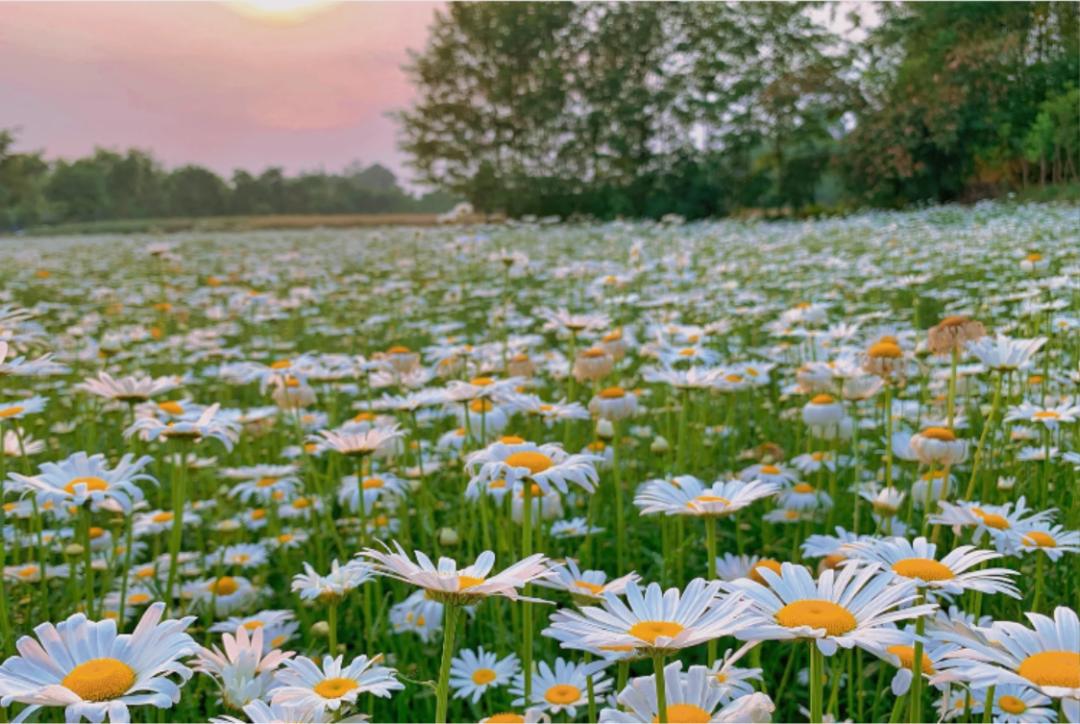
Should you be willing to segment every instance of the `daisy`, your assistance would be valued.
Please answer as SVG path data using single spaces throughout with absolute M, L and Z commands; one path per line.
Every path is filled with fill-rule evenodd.
M 551 618 L 551 628 L 573 634 L 584 644 L 599 647 L 629 646 L 648 654 L 665 654 L 731 634 L 742 622 L 741 616 L 750 603 L 740 597 L 717 597 L 722 583 L 698 578 L 690 582 L 681 593 L 676 587 L 663 592 L 657 583 L 651 584 L 643 591 L 637 582 L 628 582 L 625 589 L 626 603 L 622 602 L 614 592 L 603 593 L 601 607 L 585 606 L 580 612 L 564 609 L 555 612 Z M 572 648 L 564 641 L 563 648 Z
M 743 716 L 747 701 L 738 700 L 725 707 L 722 689 L 714 684 L 714 675 L 706 666 L 691 666 L 686 673 L 682 673 L 682 662 L 675 661 L 664 667 L 665 719 L 670 722 L 723 722 L 748 721 Z M 606 708 L 601 711 L 599 721 L 615 723 L 649 723 L 660 720 L 660 712 L 655 676 L 634 678 L 616 697 L 621 709 Z M 746 698 L 753 696 L 759 697 L 753 704 L 764 711 L 770 712 L 775 708 L 767 695 L 750 693 Z
M 967 458 L 968 450 L 967 440 L 958 439 L 952 429 L 941 427 L 927 427 L 920 432 L 912 436 L 909 443 L 912 450 L 920 462 L 927 465 L 937 465 L 948 467 L 961 463 Z
M 185 585 L 182 591 L 182 597 L 190 599 L 195 605 L 208 607 L 212 605 L 214 615 L 226 615 L 234 611 L 250 607 L 258 595 L 258 591 L 249 579 L 239 576 L 222 576 L 213 578 L 195 581 Z
M 250 722 L 260 724 L 318 724 L 335 721 L 321 706 L 266 703 L 265 701 L 255 699 L 241 709 Z M 219 717 L 212 717 L 209 721 L 213 724 L 247 724 L 244 720 L 227 715 Z M 363 719 L 349 718 L 340 721 L 363 721 Z
M 722 556 L 716 558 L 715 565 L 718 578 L 724 581 L 730 581 L 742 578 L 750 578 L 764 585 L 764 580 L 758 572 L 759 568 L 765 567 L 779 573 L 781 568 L 780 562 L 773 559 L 752 555 L 737 555 L 725 552 Z
M 116 378 L 103 371 L 95 378 L 89 378 L 76 385 L 75 388 L 103 398 L 129 403 L 144 402 L 154 396 L 178 388 L 182 383 L 180 376 L 172 376 L 153 378 L 145 374 Z
M 993 721 L 1002 724 L 1047 724 L 1058 720 L 1057 713 L 1053 708 L 1051 699 L 1031 687 L 1014 684 L 995 685 L 993 707 Z M 972 714 L 980 714 L 984 711 L 986 692 L 979 690 L 973 694 Z
M 462 650 L 452 661 L 450 677 L 450 685 L 454 690 L 454 698 L 471 698 L 473 703 L 478 702 L 481 697 L 489 688 L 506 685 L 518 673 L 519 663 L 516 655 L 511 654 L 500 660 L 497 655 L 480 647 L 474 652 L 468 649 Z
M 632 393 L 628 392 L 621 387 L 614 386 L 600 390 L 591 400 L 588 407 L 590 413 L 598 418 L 614 421 L 622 420 L 633 416 L 637 410 L 637 397 Z
M 601 527 L 589 525 L 586 517 L 578 517 L 570 519 L 556 521 L 552 524 L 550 532 L 553 538 L 560 539 L 568 539 L 603 533 L 605 529 Z
M 1061 699 L 1070 720 L 1080 711 L 1069 710 L 1080 697 L 1080 623 L 1075 611 L 1059 605 L 1054 612 L 1054 619 L 1031 611 L 1025 614 L 1035 629 L 1030 629 L 1019 623 L 1007 621 L 994 623 L 984 636 L 942 634 L 948 639 L 960 645 L 960 649 L 948 653 L 945 658 L 955 661 L 966 679 L 978 687 L 1013 684 L 1031 687 L 1050 698 Z
M 330 449 L 346 456 L 363 457 L 372 456 L 381 457 L 392 451 L 394 443 L 404 435 L 396 424 L 389 427 L 373 427 L 364 432 L 354 432 L 326 430 L 321 430 L 317 436 L 313 436 L 308 439 L 321 448 Z
M 223 476 L 230 478 L 238 478 L 242 480 L 229 491 L 229 496 L 247 503 L 256 502 L 265 504 L 277 499 L 291 497 L 300 486 L 300 480 L 297 476 L 297 467 L 293 465 L 260 465 L 247 468 L 226 468 L 221 471 Z
M 563 494 L 568 491 L 568 483 L 573 483 L 591 494 L 599 480 L 594 463 L 600 459 L 596 455 L 568 454 L 559 445 L 552 443 L 537 446 L 531 443 L 511 444 L 496 442 L 469 455 L 466 461 L 466 467 L 471 476 L 469 486 L 487 484 L 495 480 L 503 480 L 510 485 L 528 479 L 537 485 L 545 496 L 554 488 Z
M 833 506 L 832 498 L 825 491 L 820 490 L 808 483 L 800 482 L 788 489 L 779 492 L 776 503 L 783 508 L 803 511 L 816 510 L 827 510 Z
M 663 513 L 668 515 L 715 516 L 729 515 L 759 500 L 774 495 L 778 490 L 777 485 L 756 480 L 745 482 L 737 480 L 718 481 L 708 488 L 694 476 L 678 476 L 671 482 L 661 480 L 643 485 L 635 497 L 634 503 L 641 509 L 642 514 Z
M 849 548 L 852 544 L 862 542 L 870 543 L 878 539 L 874 536 L 857 534 L 846 531 L 841 527 L 837 526 L 835 530 L 836 535 L 813 534 L 806 538 L 801 545 L 803 556 L 809 558 L 824 558 L 823 563 L 828 567 L 835 567 L 849 558 Z
M 607 660 L 576 664 L 556 657 L 553 668 L 541 660 L 531 676 L 531 698 L 526 702 L 524 672 L 517 675 L 510 692 L 517 697 L 513 702 L 514 706 L 541 707 L 550 714 L 565 712 L 569 720 L 575 720 L 578 707 L 587 705 L 588 678 L 592 677 L 592 688 L 595 696 L 599 698 L 611 689 L 612 681 L 605 676 L 596 676 L 608 666 Z
M 1052 407 L 1042 406 L 1026 401 L 1017 406 L 1011 407 L 1004 418 L 1005 422 L 1012 422 L 1021 421 L 1033 423 L 1040 423 L 1050 430 L 1055 430 L 1060 424 L 1075 422 L 1080 414 L 1080 405 L 1066 403 Z
M 130 437 L 138 433 L 142 439 L 149 441 L 158 439 L 173 440 L 188 440 L 196 443 L 206 438 L 213 438 L 219 440 L 229 452 L 239 437 L 240 427 L 237 423 L 219 414 L 220 405 L 216 403 L 201 411 L 197 416 L 191 415 L 175 421 L 163 422 L 153 417 L 140 418 L 124 431 L 124 437 Z
M 299 627 L 292 611 L 284 610 L 263 610 L 248 616 L 238 617 L 231 616 L 227 620 L 213 624 L 210 628 L 211 633 L 228 633 L 235 632 L 239 626 L 249 631 L 262 630 L 264 634 L 264 653 L 268 653 L 273 649 L 281 646 L 293 636 Z
M 607 575 L 604 571 L 594 570 L 580 570 L 574 559 L 567 559 L 565 562 L 551 565 L 549 577 L 537 581 L 537 585 L 568 592 L 578 602 L 592 602 L 600 600 L 605 593 L 624 594 L 627 585 L 640 579 L 637 573 L 632 572 L 624 576 L 606 582 Z
M 787 468 L 769 463 L 756 464 L 742 470 L 739 474 L 739 479 L 746 481 L 758 480 L 762 482 L 771 483 L 781 487 L 794 483 L 798 480 L 798 473 Z
M 343 666 L 343 656 L 334 658 L 328 655 L 323 657 L 321 665 L 305 657 L 283 661 L 284 667 L 275 674 L 276 686 L 271 693 L 273 704 L 319 707 L 335 712 L 354 705 L 361 694 L 369 693 L 382 698 L 389 698 L 392 691 L 404 689 L 404 685 L 397 680 L 395 669 L 378 665 L 382 658 L 381 654 L 369 659 L 365 654 L 355 658 L 348 666 Z
M 405 496 L 407 482 L 390 473 L 379 472 L 365 477 L 358 483 L 358 476 L 352 475 L 344 477 L 338 490 L 338 501 L 351 511 L 359 511 L 358 500 L 362 497 L 365 512 L 370 514 L 376 502 L 383 498 L 400 498 Z
M 154 460 L 147 455 L 135 460 L 132 454 L 125 454 L 114 467 L 110 468 L 103 454 L 88 455 L 84 452 L 79 452 L 58 463 L 45 463 L 40 466 L 38 476 L 26 476 L 12 472 L 11 477 L 36 494 L 39 506 L 46 503 L 80 506 L 89 501 L 95 508 L 103 507 L 121 510 L 129 514 L 135 505 L 143 500 L 143 492 L 136 483 L 142 481 L 157 482 L 154 477 L 141 471 Z
M 966 342 L 965 349 L 978 358 L 983 365 L 989 369 L 1001 372 L 1027 368 L 1033 356 L 1046 342 L 1047 338 L 1021 339 L 1012 339 L 999 335 L 993 338 L 985 337 L 978 340 Z
M 1009 531 L 1008 537 L 1016 550 L 1031 553 L 1043 552 L 1051 561 L 1057 561 L 1067 553 L 1080 553 L 1080 531 L 1068 531 L 1060 525 L 1052 525 L 1048 523 L 1026 523 Z
M 889 645 L 903 642 L 903 634 L 885 625 L 901 620 L 912 619 L 934 612 L 934 604 L 909 605 L 919 598 L 915 586 L 908 582 L 901 583 L 884 574 L 879 564 L 851 561 L 838 568 L 825 570 L 816 581 L 805 567 L 784 562 L 780 574 L 766 568 L 758 569 L 768 585 L 741 578 L 724 585 L 731 590 L 741 592 L 751 600 L 751 606 L 745 611 L 743 623 L 734 635 L 747 641 L 803 639 L 812 639 L 823 654 L 830 657 L 840 647 L 847 649 L 857 646 L 878 654 Z
M 230 708 L 239 709 L 249 704 L 252 700 L 265 698 L 274 686 L 274 672 L 287 660 L 293 656 L 293 652 L 284 653 L 279 650 L 264 651 L 264 630 L 260 627 L 255 627 L 250 636 L 246 627 L 240 626 L 235 629 L 235 634 L 225 632 L 222 637 L 223 649 L 200 647 L 193 668 L 212 677 L 221 690 L 223 703 Z
M 490 596 L 501 596 L 516 600 L 522 597 L 517 592 L 527 584 L 550 575 L 544 554 L 533 554 L 495 575 L 489 575 L 495 560 L 494 552 L 483 551 L 472 565 L 459 569 L 453 559 L 441 557 L 437 567 L 422 551 L 414 551 L 416 562 L 412 560 L 396 540 L 393 544 L 396 551 L 388 550 L 384 552 L 369 548 L 363 550 L 359 555 L 371 560 L 376 573 L 423 588 L 436 600 L 455 603 L 471 603 Z
M 959 594 L 966 590 L 973 590 L 988 594 L 1001 593 L 1017 598 L 1022 597 L 1008 577 L 1018 573 L 1006 568 L 985 568 L 969 570 L 983 563 L 1001 558 L 1001 554 L 987 550 L 979 550 L 972 546 L 958 546 L 939 561 L 935 558 L 937 546 L 920 537 L 911 542 L 901 538 L 893 538 L 870 542 L 855 543 L 850 546 L 851 557 L 876 562 L 887 568 L 897 577 L 913 583 L 926 591 L 929 598 L 939 595 L 950 596 Z
M 39 413 L 45 409 L 47 401 L 45 397 L 37 396 L 30 397 L 14 401 L 0 402 L 0 421 L 21 419 L 28 415 Z
M 191 677 L 192 671 L 180 661 L 195 653 L 198 647 L 185 631 L 195 619 L 191 617 L 161 622 L 166 605 L 157 602 L 148 608 L 131 634 L 117 634 L 116 620 L 108 619 L 93 623 L 79 612 L 60 624 L 44 623 L 35 628 L 38 641 L 29 636 L 21 637 L 16 644 L 19 654 L 8 659 L 0 668 L 0 705 L 7 707 L 16 702 L 28 705 L 19 716 L 26 718 L 42 707 L 63 706 L 65 720 L 76 721 L 85 718 L 91 721 L 130 721 L 129 706 L 151 705 L 159 709 L 168 709 L 180 700 L 180 686 Z
M 994 540 L 999 552 L 1008 553 L 1011 549 L 1015 536 L 1010 535 L 1010 531 L 1023 528 L 1048 524 L 1054 511 L 1035 512 L 1026 507 L 1026 497 L 1022 496 L 1016 501 L 1011 501 L 1001 505 L 995 505 L 961 501 L 955 504 L 944 501 L 938 501 L 941 513 L 929 516 L 929 523 L 951 526 L 956 535 L 963 529 L 973 529 L 972 541 L 977 543 L 987 536 Z
M 325 603 L 339 602 L 351 591 L 374 577 L 374 571 L 370 565 L 358 560 L 350 561 L 341 567 L 336 559 L 332 561 L 330 573 L 325 576 L 319 575 L 309 563 L 303 562 L 304 573 L 293 575 L 291 590 L 299 593 L 301 600 L 318 600 Z
M 443 604 L 428 598 L 425 590 L 418 590 L 409 595 L 405 600 L 391 607 L 389 617 L 392 626 L 395 633 L 408 632 L 416 633 L 422 641 L 426 642 L 432 639 L 441 629 L 443 617 Z
M 526 710 L 522 715 L 515 712 L 501 712 L 480 719 L 478 724 L 548 724 L 552 719 L 545 713 L 542 708 L 535 707 Z
M 736 653 L 729 649 L 724 652 L 723 656 L 714 663 L 710 670 L 712 679 L 711 683 L 714 688 L 720 691 L 722 703 L 728 703 L 733 700 L 753 693 L 755 687 L 750 682 L 754 680 L 761 681 L 763 670 L 759 668 L 745 668 L 734 666 L 737 661 L 756 644 L 744 644 Z

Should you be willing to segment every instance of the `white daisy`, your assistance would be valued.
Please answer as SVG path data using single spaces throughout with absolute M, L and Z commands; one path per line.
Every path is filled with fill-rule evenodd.
M 452 659 L 450 675 L 450 685 L 454 691 L 454 698 L 471 698 L 473 703 L 477 702 L 489 688 L 507 685 L 518 672 L 519 664 L 517 655 L 511 654 L 500 660 L 495 653 L 485 651 L 481 646 L 475 652 L 464 648 Z
M 293 656 L 293 652 L 284 653 L 279 650 L 264 651 L 264 630 L 257 626 L 250 635 L 247 628 L 242 625 L 235 628 L 235 634 L 225 632 L 222 636 L 223 649 L 201 647 L 197 653 L 198 658 L 192 668 L 212 677 L 220 688 L 223 702 L 226 706 L 236 709 L 242 708 L 253 700 L 265 698 L 274 686 L 274 673 L 284 662 Z
M 531 700 L 527 702 L 524 697 L 524 673 L 518 674 L 510 691 L 517 697 L 513 702 L 514 706 L 539 706 L 551 714 L 565 712 L 571 721 L 576 718 L 577 708 L 587 704 L 588 677 L 592 677 L 594 695 L 599 699 L 610 690 L 613 681 L 605 676 L 596 676 L 608 666 L 608 661 L 596 661 L 586 664 L 576 664 L 556 657 L 553 668 L 541 660 L 532 675 Z
M 634 504 L 640 508 L 642 514 L 663 513 L 667 515 L 720 516 L 730 515 L 758 500 L 772 496 L 779 490 L 776 484 L 754 480 L 747 482 L 737 480 L 719 481 L 707 487 L 694 476 L 677 476 L 670 481 L 659 480 L 644 484 L 635 495 Z
M 36 495 L 39 505 L 47 503 L 80 506 L 89 501 L 95 507 L 105 507 L 130 513 L 135 505 L 143 500 L 143 492 L 136 483 L 142 481 L 157 483 L 154 477 L 141 471 L 153 460 L 148 455 L 135 460 L 132 454 L 125 454 L 114 467 L 110 468 L 103 454 L 88 455 L 84 452 L 78 452 L 57 463 L 42 463 L 36 476 L 27 476 L 12 472 L 11 477 Z
M 507 445 L 498 441 L 469 455 L 466 461 L 466 467 L 472 477 L 468 486 L 487 485 L 496 480 L 503 480 L 510 485 L 528 479 L 535 483 L 545 495 L 553 488 L 564 494 L 568 491 L 568 483 L 572 483 L 591 493 L 599 479 L 595 464 L 599 459 L 596 455 L 569 454 L 559 445 L 552 443 L 541 445 L 527 443 Z
M 537 581 L 537 585 L 568 592 L 578 601 L 596 601 L 601 599 L 605 593 L 623 594 L 628 583 L 639 581 L 640 576 L 633 572 L 607 582 L 607 573 L 597 570 L 581 570 L 572 558 L 561 563 L 553 564 L 550 569 L 550 576 Z
M 319 575 L 309 563 L 303 562 L 304 573 L 293 575 L 291 590 L 299 593 L 302 600 L 318 600 L 324 602 L 336 602 L 341 600 L 351 591 L 374 577 L 374 571 L 371 566 L 362 561 L 356 560 L 349 561 L 342 567 L 336 559 L 332 561 L 330 573 L 325 576 Z
M 302 657 L 285 661 L 283 667 L 275 675 L 276 686 L 271 694 L 273 704 L 320 707 L 336 712 L 354 705 L 361 694 L 367 693 L 384 698 L 389 698 L 392 691 L 403 689 L 404 685 L 396 680 L 396 670 L 378 665 L 382 658 L 381 654 L 369 659 L 365 654 L 355 658 L 348 666 L 343 666 L 343 656 L 333 658 L 328 655 L 323 657 L 321 666 L 310 659 Z

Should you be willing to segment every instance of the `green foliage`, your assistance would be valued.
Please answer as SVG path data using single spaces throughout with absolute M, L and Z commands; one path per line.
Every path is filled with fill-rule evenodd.
M 236 171 L 228 183 L 210 170 L 192 164 L 168 171 L 148 152 L 132 148 L 123 154 L 99 148 L 92 155 L 71 161 L 46 162 L 40 152 L 16 153 L 11 150 L 15 140 L 13 132 L 0 129 L 0 231 L 45 224 L 163 218 L 186 218 L 231 215 L 254 216 L 272 214 L 439 213 L 452 207 L 459 197 L 437 191 L 417 198 L 401 190 L 393 173 L 378 164 L 366 167 L 354 164 L 339 175 L 311 173 L 289 178 L 280 168 L 269 168 L 257 176 L 242 170 Z
M 670 212 L 698 218 L 748 208 L 803 210 L 852 203 L 899 205 L 915 201 L 964 199 L 1021 188 L 1035 182 L 1063 182 L 1077 178 L 1077 98 L 1071 84 L 1077 76 L 1080 24 L 1075 3 L 972 3 L 881 4 L 882 24 L 854 46 L 811 19 L 807 3 L 456 3 L 436 15 L 428 44 L 406 67 L 419 93 L 414 105 L 399 115 L 402 146 L 422 180 L 468 198 L 478 209 L 523 214 L 660 216 Z

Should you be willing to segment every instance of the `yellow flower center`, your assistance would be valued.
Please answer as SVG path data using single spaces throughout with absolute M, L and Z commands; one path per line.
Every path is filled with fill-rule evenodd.
M 1075 651 L 1049 650 L 1029 656 L 1021 662 L 1017 672 L 1020 676 L 1039 686 L 1051 686 L 1067 688 L 1080 688 L 1080 658 Z
M 780 470 L 777 466 L 767 464 L 760 467 L 760 472 L 769 475 L 775 475 L 780 474 Z
M 474 587 L 483 583 L 485 579 L 480 577 L 476 577 L 463 575 L 458 576 L 459 591 Z
M 581 699 L 581 690 L 573 685 L 567 684 L 556 684 L 548 689 L 545 693 L 545 698 L 550 704 L 557 705 L 570 705 Z
M 523 716 L 512 712 L 503 712 L 491 716 L 486 719 L 487 724 L 524 724 L 525 720 Z
M 672 638 L 678 635 L 684 628 L 681 624 L 669 621 L 649 621 L 648 620 L 638 622 L 631 627 L 628 632 L 630 635 L 653 644 L 656 642 L 657 638 L 662 637 Z
M 354 422 L 368 422 L 376 420 L 374 413 L 367 411 L 363 411 L 355 415 L 353 419 Z
M 132 593 L 127 600 L 129 604 L 137 605 L 142 604 L 148 602 L 150 598 L 149 594 L 143 593 Z
M 734 373 L 726 375 L 724 379 L 729 383 L 734 384 L 740 383 L 743 379 L 741 375 Z
M 677 703 L 677 704 L 667 704 L 667 717 L 669 722 L 677 722 L 681 724 L 691 724 L 706 723 L 712 721 L 709 712 L 693 704 Z M 655 724 L 659 721 L 659 716 L 654 716 L 652 722 Z
M 482 399 L 478 399 L 471 402 L 469 406 L 471 411 L 475 413 L 486 413 L 491 411 L 494 407 L 490 401 Z
M 1034 263 L 1041 261 L 1043 257 L 1041 253 L 1036 252 L 1032 252 L 1025 257 L 1026 261 Z
M 171 521 L 173 517 L 173 512 L 167 512 L 163 511 L 154 514 L 151 516 L 151 520 L 156 523 L 163 523 Z
M 726 505 L 730 505 L 730 500 L 720 496 L 711 495 L 707 494 L 703 494 L 696 497 L 689 506 L 692 507 L 692 503 L 703 503 L 707 504 L 712 503 L 720 503 Z
M 925 581 L 950 580 L 956 576 L 949 567 L 937 561 L 927 558 L 909 558 L 898 561 L 892 565 L 892 570 L 899 575 L 909 578 L 916 578 Z
M 823 561 L 825 566 L 830 569 L 835 568 L 848 559 L 843 554 L 837 553 L 826 555 Z
M 1056 548 L 1057 546 L 1056 540 L 1050 534 L 1040 531 L 1031 531 L 1024 535 L 1024 541 L 1029 544 L 1041 547 Z
M 603 357 L 607 354 L 605 350 L 601 348 L 594 347 L 586 350 L 582 353 L 582 357 L 594 359 Z
M 1032 414 L 1033 419 L 1039 419 L 1037 420 L 1048 419 L 1060 419 L 1060 413 L 1054 410 L 1041 410 L 1036 412 Z
M 103 536 L 106 532 L 103 528 L 96 526 L 91 526 L 88 530 L 88 537 L 92 539 L 97 539 Z
M 820 405 L 830 404 L 834 402 L 834 398 L 830 395 L 826 394 L 819 394 L 814 397 L 810 400 L 811 404 Z
M 602 337 L 602 342 L 606 342 L 608 343 L 618 341 L 622 339 L 622 330 L 616 330 L 607 334 Z
M 826 457 L 826 453 L 818 451 L 811 454 L 811 459 L 816 462 L 822 462 Z
M 85 485 L 87 492 L 103 491 L 108 489 L 108 484 L 104 479 L 94 476 L 82 477 L 73 478 L 64 488 L 65 491 L 72 495 L 76 494 L 76 486 L 81 485 Z
M 311 502 L 308 498 L 304 497 L 300 497 L 292 502 L 292 508 L 301 510 L 305 509 L 311 506 Z
M 816 629 L 824 629 L 830 636 L 838 636 L 854 630 L 858 624 L 855 618 L 846 608 L 830 601 L 817 599 L 804 599 L 786 605 L 775 613 L 775 619 L 780 625 L 790 628 L 806 626 Z
M 103 657 L 88 660 L 74 667 L 62 680 L 61 684 L 86 701 L 104 701 L 118 698 L 127 692 L 136 682 L 136 673 L 129 665 L 115 658 Z
M 939 427 L 929 427 L 918 433 L 923 437 L 942 441 L 951 442 L 956 440 L 956 437 L 953 431 L 947 428 Z
M 384 482 L 381 478 L 375 477 L 364 479 L 362 485 L 363 490 L 376 489 L 384 487 Z
M 487 668 L 478 668 L 473 673 L 471 677 L 472 681 L 477 685 L 485 685 L 490 683 L 496 679 L 496 673 L 493 669 Z
M 522 451 L 510 454 L 505 460 L 506 464 L 512 467 L 522 467 L 526 468 L 534 475 L 542 472 L 554 465 L 554 461 L 548 456 L 542 453 L 534 451 Z
M 782 567 L 780 562 L 773 559 L 761 559 L 751 567 L 748 572 L 747 577 L 763 585 L 768 585 L 766 580 L 761 574 L 759 569 L 765 568 L 781 576 Z
M 227 576 L 223 576 L 210 583 L 207 588 L 210 592 L 219 595 L 230 595 L 234 593 L 239 589 L 239 585 L 233 577 Z
M 807 494 L 814 493 L 816 489 L 811 485 L 804 482 L 796 484 L 793 488 L 793 492 L 803 494 Z
M 625 396 L 625 391 L 622 387 L 614 386 L 601 390 L 598 394 L 599 397 L 606 399 L 618 399 Z
M 158 403 L 158 408 L 163 411 L 172 415 L 181 415 L 185 412 L 182 406 L 179 402 L 173 401 L 165 401 Z
M 257 482 L 257 486 L 261 488 L 265 488 L 274 485 L 279 479 L 275 477 L 261 477 Z
M 517 445 L 525 443 L 524 439 L 520 437 L 511 435 L 507 435 L 499 437 L 499 442 L 503 444 L 510 445 Z
M 250 517 L 254 520 L 260 520 L 266 517 L 266 513 L 265 509 L 261 508 L 255 508 L 250 513 Z
M 241 625 L 248 631 L 253 631 L 260 628 L 264 625 L 262 621 L 257 619 L 256 619 L 245 622 Z
M 1027 706 L 1023 701 L 1016 697 L 1009 695 L 1004 695 L 998 699 L 998 706 L 1007 713 L 1015 715 L 1023 714 L 1026 710 Z
M 600 595 L 603 589 L 602 585 L 582 580 L 576 580 L 573 585 L 578 588 L 588 592 L 593 595 Z
M 18 575 L 23 578 L 28 578 L 37 574 L 38 566 L 31 564 L 23 567 L 18 570 Z
M 900 348 L 895 342 L 887 341 L 883 338 L 883 340 L 871 346 L 868 351 L 868 355 L 873 358 L 899 358 L 903 355 Z
M 291 534 L 285 533 L 279 535 L 277 539 L 279 543 L 288 543 L 294 540 L 294 536 Z
M 388 348 L 387 353 L 390 354 L 407 354 L 411 351 L 408 347 L 401 345 L 395 345 Z
M 314 686 L 314 692 L 327 699 L 334 699 L 342 697 L 349 692 L 358 688 L 357 682 L 351 679 L 337 677 L 325 679 Z
M 470 380 L 470 384 L 477 386 L 484 387 L 489 386 L 494 383 L 494 379 L 488 376 L 480 376 L 474 378 Z
M 14 416 L 19 414 L 24 411 L 24 407 L 20 406 L 11 406 L 1 409 L 0 410 L 0 418 L 6 418 Z
M 914 661 L 914 649 L 912 646 L 900 645 L 893 645 L 888 647 L 887 651 L 899 658 L 901 667 L 908 669 L 913 669 Z M 923 675 L 933 674 L 934 672 L 930 658 L 923 652 L 921 660 L 921 671 Z
M 972 507 L 971 512 L 982 520 L 983 524 L 988 527 L 1000 530 L 1005 530 L 1011 527 L 1009 521 L 1004 517 L 1000 515 L 992 513 L 987 513 L 978 507 Z

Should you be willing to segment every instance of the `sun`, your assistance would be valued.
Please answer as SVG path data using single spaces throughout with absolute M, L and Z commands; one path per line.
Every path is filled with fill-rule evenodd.
M 231 8 L 242 15 L 274 23 L 289 24 L 301 22 L 327 9 L 337 3 L 330 0 L 235 0 L 226 4 Z

